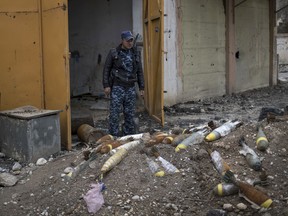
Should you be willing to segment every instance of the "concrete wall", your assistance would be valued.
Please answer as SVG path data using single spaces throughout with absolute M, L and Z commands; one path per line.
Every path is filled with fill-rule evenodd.
M 236 92 L 239 92 L 255 88 L 263 87 L 269 85 L 269 0 L 251 0 L 240 3 L 243 1 L 239 0 L 235 2 L 235 26 L 236 48 L 239 52 L 239 59 L 236 59 L 236 84 L 235 88 Z
M 178 27 L 176 13 L 177 9 L 177 5 L 176 0 L 165 0 L 164 3 L 164 15 L 165 13 L 164 20 L 164 105 L 168 106 L 176 103 L 177 99 L 177 95 L 179 94 L 179 90 L 181 90 L 181 77 L 179 72 L 180 68 L 177 71 L 178 55 L 177 49 L 178 41 L 177 37 L 178 31 Z
M 72 58 L 70 60 L 70 70 L 71 94 L 75 95 L 87 92 L 94 93 L 94 94 L 103 93 L 102 80 L 102 72 L 106 56 L 110 48 L 117 46 L 121 42 L 120 33 L 124 30 L 132 30 L 132 0 L 111 1 L 103 0 L 87 0 L 83 1 L 75 0 L 69 0 L 69 38 L 70 52 L 72 52 Z M 78 51 L 80 55 L 79 57 L 73 55 L 74 54 L 78 54 L 74 51 Z
M 278 35 L 277 38 L 277 53 L 279 57 L 279 64 L 281 65 L 285 64 L 286 66 L 288 63 L 288 34 L 284 34 L 282 35 Z
M 136 36 L 137 33 L 139 33 L 139 36 L 137 42 L 143 42 L 143 15 L 142 0 L 132 0 L 132 14 L 133 32 Z
M 177 44 L 179 47 L 179 54 L 182 56 L 180 62 L 182 66 L 182 96 L 178 95 L 177 102 L 186 101 L 198 98 L 225 94 L 225 18 L 223 2 L 222 0 L 209 0 L 205 1 L 195 0 L 181 0 L 178 9 L 178 15 L 181 21 L 181 30 L 179 33 L 179 39 Z

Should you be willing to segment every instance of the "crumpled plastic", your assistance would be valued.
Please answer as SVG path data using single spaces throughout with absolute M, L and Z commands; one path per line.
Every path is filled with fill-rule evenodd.
M 99 183 L 95 184 L 91 184 L 90 186 L 91 188 L 83 197 L 87 205 L 88 211 L 90 213 L 95 213 L 101 208 L 104 203 L 104 199 L 101 191 L 102 191 L 104 187 L 103 183 Z

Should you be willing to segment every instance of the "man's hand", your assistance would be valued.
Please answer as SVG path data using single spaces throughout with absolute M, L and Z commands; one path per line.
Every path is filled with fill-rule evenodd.
M 144 90 L 140 90 L 140 95 L 143 99 L 144 97 Z
M 104 87 L 104 92 L 106 97 L 109 97 L 111 90 L 111 88 L 110 87 L 106 87 L 105 89 Z

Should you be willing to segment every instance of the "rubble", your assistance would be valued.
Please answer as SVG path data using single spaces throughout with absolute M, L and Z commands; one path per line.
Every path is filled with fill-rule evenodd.
M 41 166 L 29 166 L 23 163 L 19 175 L 19 182 L 13 186 L 0 188 L 0 206 L 2 215 L 64 215 L 90 215 L 83 197 L 90 188 L 90 184 L 100 181 L 105 184 L 107 189 L 102 191 L 104 202 L 101 208 L 97 211 L 97 215 L 177 215 L 181 216 L 196 215 L 211 215 L 216 212 L 220 215 L 280 215 L 287 212 L 287 201 L 288 193 L 286 189 L 288 180 L 287 159 L 287 145 L 288 126 L 286 121 L 268 122 L 264 117 L 261 121 L 266 124 L 265 133 L 269 142 L 269 146 L 266 151 L 258 151 L 256 144 L 256 125 L 262 108 L 273 106 L 280 108 L 285 107 L 288 100 L 288 87 L 278 86 L 265 90 L 256 90 L 231 96 L 218 97 L 181 105 L 185 113 L 177 112 L 177 104 L 166 111 L 166 122 L 163 128 L 144 112 L 139 113 L 140 131 L 151 135 L 157 132 L 169 133 L 176 127 L 186 129 L 193 125 L 208 124 L 212 119 L 218 126 L 231 119 L 240 119 L 243 125 L 218 140 L 196 144 L 176 153 L 175 145 L 159 143 L 155 145 L 160 155 L 176 167 L 180 173 L 160 177 L 154 176 L 150 170 L 146 161 L 146 155 L 140 152 L 145 145 L 137 145 L 130 149 L 126 156 L 100 179 L 98 174 L 106 160 L 111 156 L 110 152 L 106 154 L 97 154 L 92 166 L 87 166 L 74 178 L 69 181 L 61 176 L 67 167 L 74 167 L 78 165 L 84 160 L 83 152 L 88 146 L 80 144 L 70 152 L 64 151 L 53 157 L 54 159 Z M 217 172 L 207 151 L 209 149 L 218 151 L 235 174 L 236 179 L 250 185 L 273 200 L 273 206 L 264 211 L 253 207 L 250 203 L 236 193 L 228 196 L 217 196 L 213 194 L 213 189 L 219 184 L 223 183 L 223 177 Z M 239 151 L 238 141 L 242 135 L 250 146 L 262 158 L 262 167 L 265 171 L 265 175 L 250 168 Z M 14 163 L 10 158 L 0 158 L 0 166 L 9 173 Z M 107 128 L 107 121 L 99 122 L 94 127 L 101 128 Z M 199 113 L 194 110 L 204 110 Z M 257 180 L 259 184 L 253 185 Z M 12 196 L 15 192 L 18 196 Z

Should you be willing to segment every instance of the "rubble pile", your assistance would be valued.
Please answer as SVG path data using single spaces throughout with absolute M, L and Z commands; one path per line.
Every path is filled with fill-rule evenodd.
M 79 140 L 71 152 L 63 151 L 61 155 L 56 155 L 34 164 L 19 164 L 3 155 L 0 159 L 1 174 L 9 174 L 16 178 L 16 182 L 0 186 L 0 197 L 1 215 L 138 215 L 173 215 L 177 216 L 200 215 L 257 215 L 287 215 L 288 209 L 288 171 L 287 167 L 288 149 L 288 124 L 284 110 L 280 113 L 261 113 L 263 103 L 257 104 L 260 92 L 256 93 L 257 97 L 253 99 L 253 94 L 244 94 L 233 97 L 223 97 L 208 101 L 203 101 L 177 106 L 185 106 L 185 115 L 175 112 L 176 106 L 167 111 L 166 117 L 167 121 L 163 127 L 149 119 L 144 112 L 140 114 L 140 134 L 123 137 L 115 137 L 101 133 L 97 124 L 95 136 L 82 136 L 85 141 Z M 288 92 L 284 89 L 278 88 L 262 93 L 268 97 L 275 90 L 280 96 L 279 104 L 274 103 L 280 110 L 287 105 L 283 101 L 283 96 Z M 231 121 L 238 124 L 224 124 Z M 193 107 L 199 107 L 197 113 Z M 228 106 L 217 106 L 222 103 Z M 256 104 L 259 108 L 255 109 Z

